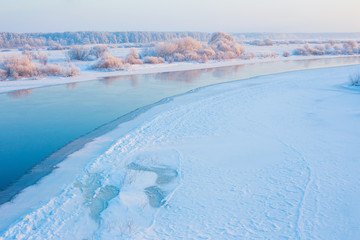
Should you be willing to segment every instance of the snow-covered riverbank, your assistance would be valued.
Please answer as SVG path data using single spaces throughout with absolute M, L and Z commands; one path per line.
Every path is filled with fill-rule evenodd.
M 209 86 L 175 98 L 152 108 L 140 116 L 99 138 L 60 164 L 59 168 L 36 185 L 28 188 L 11 202 L 0 206 L 1 227 L 13 222 L 10 228 L 4 230 L 0 239 L 111 239 L 115 238 L 136 239 L 179 239 L 190 238 L 237 239 L 241 238 L 256 239 L 270 238 L 313 239 L 354 239 L 360 235 L 360 178 L 358 173 L 360 154 L 358 150 L 360 131 L 359 122 L 360 110 L 358 89 L 342 87 L 348 84 L 348 75 L 358 71 L 359 65 L 291 72 L 265 76 L 242 81 Z M 39 196 L 53 189 L 52 185 L 60 191 L 35 207 L 27 206 L 26 202 L 46 195 Z M 102 150 L 100 145 L 113 140 L 113 145 L 110 149 Z M 87 157 L 90 152 L 101 155 L 94 159 Z M 22 206 L 25 210 L 14 223 L 14 217 L 21 212 Z M 86 168 L 80 167 L 87 162 Z
M 281 57 L 275 58 L 253 59 L 247 60 L 239 59 L 224 61 L 210 61 L 206 63 L 187 62 L 173 63 L 135 65 L 131 65 L 127 70 L 119 71 L 95 71 L 90 68 L 94 62 L 86 62 L 78 61 L 74 64 L 82 70 L 80 76 L 68 77 L 49 77 L 38 79 L 24 79 L 0 81 L 0 93 L 30 89 L 49 86 L 67 84 L 95 80 L 106 77 L 123 76 L 168 72 L 184 71 L 191 70 L 203 69 L 232 66 L 248 64 L 272 62 L 282 61 L 301 60 L 323 59 L 346 58 L 346 57 L 353 58 L 357 56 L 338 56 L 301 56 Z M 56 53 L 50 53 L 50 62 L 53 63 L 65 62 L 62 55 L 55 51 L 52 51 Z M 123 50 L 119 52 L 115 52 L 114 56 L 122 57 L 127 54 L 129 50 Z

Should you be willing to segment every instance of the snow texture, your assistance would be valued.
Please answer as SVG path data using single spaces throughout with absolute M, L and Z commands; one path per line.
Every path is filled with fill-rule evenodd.
M 102 137 L 116 139 L 110 148 L 76 172 L 76 178 L 62 187 L 61 191 L 37 208 L 31 209 L 2 232 L 0 239 L 256 239 L 355 239 L 360 236 L 360 177 L 358 173 L 360 156 L 358 146 L 360 135 L 359 119 L 360 115 L 359 89 L 343 87 L 347 84 L 349 74 L 357 70 L 358 66 L 342 67 L 291 72 L 271 75 L 205 87 L 168 100 L 152 108 L 126 125 L 129 129 L 124 132 L 124 124 Z M 61 173 L 70 163 L 65 161 L 53 174 L 44 178 L 39 185 L 26 190 L 12 203 L 5 204 L 0 207 L 1 216 L 7 216 L 15 203 L 27 200 L 20 196 L 31 192 L 34 196 L 42 187 L 51 184 L 51 175 L 56 174 L 61 180 Z

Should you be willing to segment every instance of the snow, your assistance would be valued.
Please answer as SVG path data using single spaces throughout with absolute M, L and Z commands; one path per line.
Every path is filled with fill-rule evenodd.
M 2 235 L 0 239 L 223 239 L 355 239 L 360 235 L 360 177 L 358 173 L 360 155 L 358 148 L 360 133 L 359 120 L 360 112 L 358 88 L 348 88 L 348 76 L 358 70 L 358 66 L 339 67 L 282 73 L 205 87 L 164 101 L 135 118 L 92 142 L 60 164 L 58 169 L 37 184 L 27 189 L 11 202 L 0 206 Z M 41 204 L 35 207 L 26 203 L 36 198 L 43 198 Z M 113 146 L 104 149 L 110 141 Z

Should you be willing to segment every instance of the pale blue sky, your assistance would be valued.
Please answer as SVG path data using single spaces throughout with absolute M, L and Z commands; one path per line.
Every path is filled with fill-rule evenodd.
M 111 31 L 201 31 L 212 32 L 216 31 L 237 32 L 360 32 L 360 0 L 229 0 L 123 0 L 1 0 L 0 11 L 0 32 L 47 32 L 88 30 Z

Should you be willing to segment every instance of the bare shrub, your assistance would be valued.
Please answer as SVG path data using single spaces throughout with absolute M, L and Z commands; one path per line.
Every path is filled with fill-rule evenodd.
M 40 65 L 33 62 L 31 56 L 13 56 L 5 58 L 0 65 L 0 75 L 2 79 L 13 78 L 13 79 L 26 78 L 30 78 L 42 76 L 74 76 L 79 74 L 80 69 L 73 65 L 65 66 L 49 64 L 45 65 Z
M 97 58 L 101 58 L 105 54 L 109 52 L 109 50 L 107 46 L 103 44 L 102 45 L 98 45 L 93 47 L 90 52 L 90 54 L 96 57 Z
M 252 52 L 249 53 L 248 52 L 245 56 L 245 59 L 248 60 L 256 58 L 256 54 Z
M 73 64 L 69 64 L 69 65 L 66 69 L 66 75 L 70 77 L 80 75 L 80 68 L 77 67 Z
M 179 53 L 185 55 L 185 52 L 196 51 L 202 49 L 202 44 L 198 41 L 190 37 L 185 37 L 187 38 L 176 39 L 170 42 L 166 43 L 161 43 L 156 46 L 155 46 L 154 50 L 155 56 L 162 57 L 167 59 L 169 57 L 173 57 L 174 54 Z
M 349 77 L 351 85 L 356 86 L 360 86 L 360 72 L 357 73 L 350 76 Z
M 210 59 L 214 58 L 216 56 L 216 52 L 211 48 L 207 46 L 204 47 L 206 48 L 204 48 L 199 51 L 198 50 L 198 54 L 202 55 L 206 55 L 207 58 Z
M 329 40 L 329 44 L 332 46 L 333 46 L 338 42 L 335 40 Z
M 270 46 L 274 45 L 274 42 L 270 39 L 266 39 L 263 41 L 265 46 Z
M 186 37 L 186 38 L 177 39 L 175 40 L 175 44 L 177 44 L 177 51 L 194 51 L 202 49 L 202 44 L 198 41 L 190 37 Z
M 63 75 L 64 71 L 62 67 L 60 65 L 56 64 L 57 65 L 52 64 L 48 64 L 48 65 L 41 67 L 40 66 L 40 71 L 41 75 L 50 76 L 58 76 Z
M 44 65 L 47 65 L 48 61 L 48 55 L 46 53 L 42 52 L 36 52 L 38 53 L 33 53 L 32 56 L 34 59 L 39 60 L 40 63 Z
M 156 46 L 154 50 L 155 56 L 164 57 L 170 56 L 176 52 L 178 51 L 178 47 L 176 43 L 172 42 L 168 43 L 160 43 Z
M 342 49 L 343 54 L 352 55 L 356 53 L 359 53 L 358 46 L 357 42 L 355 41 L 348 41 L 343 44 L 343 51 Z
M 0 78 L 1 80 L 5 80 L 7 78 L 6 73 L 6 71 L 2 69 L 0 69 Z
M 185 56 L 183 54 L 179 53 L 174 53 L 173 57 L 174 61 L 179 62 L 181 62 L 185 61 Z
M 255 40 L 251 42 L 250 41 L 250 45 L 261 46 L 270 46 L 274 45 L 274 44 L 273 40 L 269 39 L 264 39 L 266 40 Z
M 165 59 L 161 57 L 156 57 L 148 56 L 144 58 L 143 62 L 145 63 L 152 64 L 156 64 L 165 63 Z
M 258 57 L 263 58 L 277 58 L 278 56 L 278 54 L 274 52 L 270 52 L 268 53 L 260 53 L 258 56 Z
M 39 58 L 38 59 L 41 64 L 46 65 L 47 65 L 48 61 L 48 55 L 44 53 L 42 53 L 38 56 Z
M 255 40 L 249 43 L 250 45 L 261 46 L 263 45 L 263 42 L 259 40 Z
M 125 61 L 122 59 L 117 58 L 112 56 L 108 54 L 107 54 L 99 60 L 93 67 L 94 69 L 109 70 L 122 70 L 125 68 L 124 65 Z
M 335 45 L 335 41 L 329 41 L 331 42 L 325 45 L 326 46 L 320 45 L 313 47 L 308 44 L 304 45 L 304 48 L 295 49 L 293 52 L 294 55 L 315 56 L 326 55 L 342 55 L 340 54 L 348 55 L 359 54 L 359 52 L 358 45 L 356 41 L 349 41 L 345 42 L 342 46 L 340 45 Z
M 291 53 L 289 51 L 285 51 L 283 54 L 284 57 L 289 57 Z
M 57 64 L 48 64 L 48 65 L 40 67 L 40 71 L 41 75 L 46 76 L 64 76 L 69 77 L 76 76 L 80 74 L 80 69 L 73 64 L 70 64 L 66 66 Z
M 76 60 L 85 61 L 89 59 L 90 53 L 90 49 L 88 47 L 82 46 L 73 46 L 67 53 L 68 57 L 72 60 Z
M 143 64 L 143 61 L 141 60 L 138 52 L 137 49 L 133 48 L 132 48 L 130 53 L 126 58 L 126 63 L 132 64 L 136 64 L 140 65 Z
M 357 42 L 353 40 L 354 41 L 350 41 L 346 42 L 346 46 L 347 45 L 352 48 L 357 48 L 358 47 L 358 43 Z
M 11 56 L 4 58 L 3 62 L 1 63 L 0 67 L 5 73 L 6 78 L 12 78 L 16 79 L 23 78 L 27 78 L 31 77 L 38 76 L 38 69 L 36 65 L 32 62 L 32 58 L 29 56 L 25 55 L 23 56 Z
M 198 62 L 202 59 L 201 58 L 197 53 L 197 52 L 190 50 L 188 50 L 184 52 L 185 60 L 188 61 L 194 61 Z
M 167 63 L 173 63 L 174 61 L 174 57 L 170 56 L 172 57 L 168 57 L 167 61 L 169 62 Z
M 230 59 L 237 58 L 244 55 L 245 51 L 245 47 L 236 42 L 234 38 L 230 35 L 222 32 L 218 32 L 213 34 L 208 44 L 204 44 L 190 37 L 172 40 L 171 42 L 161 43 L 157 44 L 155 47 L 146 49 L 142 52 L 142 56 L 147 57 L 160 57 L 164 59 L 169 62 L 177 61 L 175 62 L 190 61 L 205 62 L 211 59 Z M 157 60 L 150 58 L 144 59 L 144 63 L 152 63 L 157 62 Z
M 208 59 L 207 55 L 204 54 L 200 56 L 200 62 L 204 63 L 208 62 L 209 58 Z

